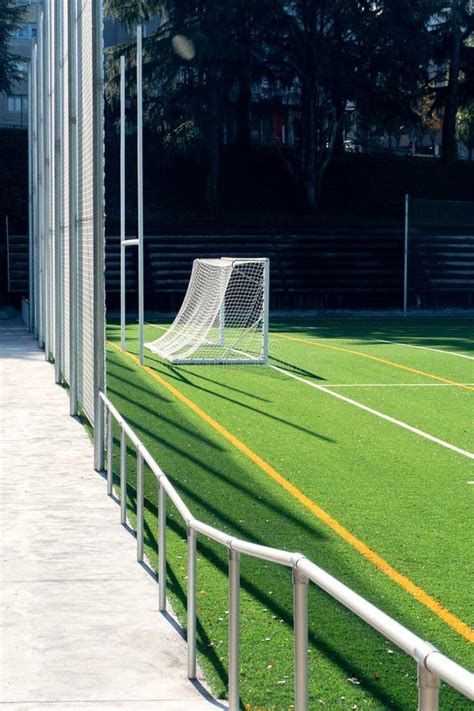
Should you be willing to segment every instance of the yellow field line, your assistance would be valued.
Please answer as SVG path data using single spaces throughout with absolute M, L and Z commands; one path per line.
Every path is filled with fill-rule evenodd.
M 300 503 L 373 564 L 386 575 L 463 637 L 474 643 L 474 632 L 469 626 L 408 578 L 395 569 L 391 565 L 348 530 L 334 518 L 290 482 L 244 443 L 215 420 L 191 400 L 172 385 L 156 371 L 147 366 L 141 366 L 145 372 L 154 379 L 247 457 Z M 129 358 L 136 364 L 140 366 L 138 357 L 127 351 L 123 352 L 119 346 L 108 340 L 109 345 Z
M 342 347 L 322 343 L 312 339 L 305 339 L 272 332 L 272 336 L 283 339 L 290 340 L 318 347 L 352 354 L 369 359 L 400 369 L 435 380 L 462 388 L 467 390 L 474 391 L 474 387 L 433 374 L 378 357 L 364 352 Z

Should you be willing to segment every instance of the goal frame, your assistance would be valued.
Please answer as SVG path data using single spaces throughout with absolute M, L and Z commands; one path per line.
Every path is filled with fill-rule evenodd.
M 261 331 L 262 337 L 262 352 L 260 357 L 251 357 L 242 350 L 242 358 L 231 359 L 225 358 L 202 358 L 180 357 L 172 358 L 157 349 L 150 349 L 150 344 L 145 344 L 148 349 L 174 365 L 264 365 L 268 362 L 269 352 L 269 310 L 270 260 L 266 257 L 233 257 L 223 256 L 218 259 L 230 263 L 233 267 L 238 264 L 255 263 L 263 263 L 262 323 Z M 225 318 L 221 318 L 225 310 L 225 295 L 221 305 L 220 330 L 220 340 L 216 343 L 206 343 L 205 346 L 209 348 L 222 348 L 225 328 Z M 235 348 L 229 348 L 229 350 L 239 353 Z M 180 311 L 178 311 L 174 320 L 178 318 Z M 188 289 L 191 282 L 188 283 Z

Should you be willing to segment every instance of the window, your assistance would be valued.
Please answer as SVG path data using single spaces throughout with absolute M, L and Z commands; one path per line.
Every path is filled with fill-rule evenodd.
M 26 96 L 8 96 L 7 103 L 7 108 L 9 113 L 16 113 L 20 114 L 22 113 L 26 113 L 28 109 L 28 104 Z
M 31 23 L 23 23 L 19 28 L 13 35 L 14 38 L 18 40 L 32 40 L 36 39 L 37 33 L 35 24 Z

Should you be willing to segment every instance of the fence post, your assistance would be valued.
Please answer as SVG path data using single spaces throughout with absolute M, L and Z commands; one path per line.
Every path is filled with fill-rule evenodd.
M 142 68 L 143 61 L 142 48 L 142 41 L 143 29 L 141 25 L 137 25 L 137 30 L 137 168 L 138 226 L 138 305 L 139 327 L 139 361 L 142 366 L 144 362 L 144 238 L 143 215 L 143 91 Z
M 419 661 L 417 666 L 418 678 L 418 711 L 438 711 L 439 707 L 439 680 L 434 674 L 427 670 L 423 661 Z
M 127 490 L 127 456 L 126 435 L 122 425 L 121 425 L 120 448 L 120 495 L 121 517 L 121 524 L 126 525 L 126 512 Z
M 54 23 L 54 86 L 55 90 L 54 99 L 54 245 L 55 307 L 54 311 L 55 315 L 54 327 L 55 335 L 55 383 L 60 383 L 64 372 L 63 363 L 63 274 L 63 246 L 62 223 L 64 195 L 63 168 L 63 49 L 63 0 L 55 0 Z
M 107 493 L 110 497 L 113 492 L 113 417 L 110 411 L 108 411 L 108 420 L 107 455 Z
M 188 524 L 187 538 L 188 536 L 188 551 L 187 572 L 188 576 L 187 583 L 187 674 L 189 679 L 196 679 L 196 531 L 191 528 Z
M 125 246 L 123 242 L 125 239 L 126 226 L 125 221 L 125 202 L 126 198 L 125 181 L 126 174 L 125 153 L 125 123 L 126 119 L 125 110 L 125 55 L 120 56 L 120 285 L 121 289 L 120 294 L 121 339 L 121 346 L 122 350 L 126 350 L 126 263 Z
M 240 553 L 229 548 L 229 641 L 229 649 L 228 653 L 229 659 L 229 687 L 228 691 L 229 707 L 229 711 L 239 711 L 240 691 L 239 687 L 240 677 Z
M 71 416 L 76 416 L 78 412 L 78 339 L 77 335 L 78 327 L 78 311 L 77 307 L 78 299 L 77 291 L 78 287 L 77 271 L 78 267 L 77 222 L 78 216 L 77 212 L 78 186 L 77 170 L 78 152 L 77 96 L 77 0 L 69 0 L 68 5 L 68 81 L 69 87 L 68 102 L 69 124 L 69 281 L 69 334 L 70 346 L 69 350 L 70 362 L 70 375 L 69 410 Z
M 104 468 L 104 423 L 104 404 L 99 394 L 105 391 L 105 230 L 104 201 L 104 72 L 103 23 L 103 0 L 93 0 L 92 7 L 93 81 L 93 153 L 94 157 L 93 176 L 93 188 L 94 198 L 93 202 L 94 254 L 94 361 L 94 451 L 95 469 L 101 472 Z
M 403 313 L 405 317 L 407 316 L 408 300 L 408 252 L 409 230 L 409 195 L 405 194 L 405 206 L 404 229 L 404 256 L 403 279 Z
M 139 449 L 137 452 L 137 509 L 136 513 L 137 517 L 137 562 L 143 562 L 144 546 L 144 466 L 143 457 Z
M 159 489 L 158 497 L 159 499 L 159 507 L 158 511 L 159 515 L 159 536 L 158 543 L 159 565 L 159 609 L 162 613 L 166 611 L 166 577 L 167 573 L 166 568 L 166 492 L 163 485 L 161 476 L 158 483 Z
M 293 572 L 294 618 L 294 646 L 295 668 L 295 711 L 307 711 L 308 707 L 308 591 L 308 579 L 294 567 Z

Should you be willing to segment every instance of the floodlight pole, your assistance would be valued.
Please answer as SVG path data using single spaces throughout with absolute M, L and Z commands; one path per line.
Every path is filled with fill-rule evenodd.
M 121 339 L 121 346 L 122 350 L 126 350 L 126 272 L 125 249 L 124 241 L 125 239 L 125 141 L 125 123 L 126 119 L 125 108 L 125 55 L 120 56 L 120 295 Z
M 144 362 L 144 268 L 143 201 L 143 90 L 142 67 L 142 37 L 143 29 L 141 25 L 137 25 L 137 159 L 138 219 L 138 308 L 139 330 L 139 360 L 142 366 Z
M 408 244 L 409 222 L 409 194 L 405 194 L 405 207 L 404 230 L 404 252 L 403 295 L 403 315 L 407 317 L 408 295 Z

